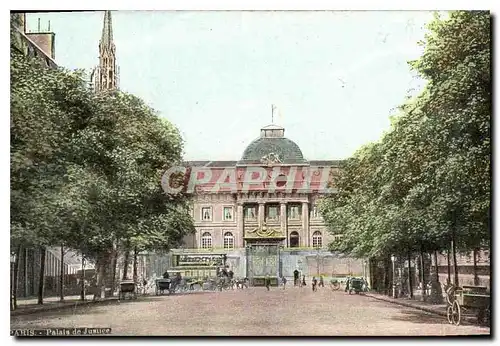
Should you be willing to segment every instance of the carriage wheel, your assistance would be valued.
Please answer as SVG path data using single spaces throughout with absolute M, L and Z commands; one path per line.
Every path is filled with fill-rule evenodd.
M 448 305 L 447 310 L 447 319 L 449 324 L 453 324 L 453 310 L 452 305 Z
M 337 282 L 331 284 L 331 289 L 334 290 L 339 290 L 340 286 L 341 285 Z
M 446 294 L 446 298 L 448 305 L 452 305 L 454 300 L 455 300 L 455 292 L 456 290 L 455 286 L 451 286 L 447 289 Z
M 455 325 L 460 325 L 461 319 L 461 308 L 457 300 L 456 299 L 453 303 L 452 308 L 452 320 Z

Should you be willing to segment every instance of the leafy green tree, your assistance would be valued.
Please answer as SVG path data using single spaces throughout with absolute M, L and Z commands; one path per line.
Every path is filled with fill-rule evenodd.
M 401 106 L 399 115 L 393 119 L 390 131 L 383 136 L 379 142 L 364 147 L 347 160 L 337 181 L 338 194 L 324 200 L 320 210 L 334 233 L 342 232 L 344 237 L 332 244 L 331 248 L 356 256 L 386 257 L 392 253 L 403 255 L 419 252 L 422 257 L 424 252 L 432 252 L 447 249 L 451 241 L 454 259 L 456 247 L 469 251 L 489 242 L 490 160 L 491 79 L 490 74 L 490 17 L 488 12 L 468 11 L 454 11 L 445 21 L 437 17 L 430 23 L 423 56 L 410 65 L 429 82 L 420 95 Z
M 88 88 L 81 72 L 69 72 L 62 69 L 48 69 L 12 49 L 11 59 L 11 249 L 19 253 L 22 247 L 44 247 L 52 245 L 61 245 L 78 250 L 87 258 L 95 261 L 99 272 L 99 286 L 104 287 L 104 277 L 116 244 L 123 240 L 140 240 L 141 247 L 151 249 L 168 248 L 179 243 L 185 235 L 193 230 L 193 223 L 188 214 L 185 195 L 165 196 L 160 184 L 163 170 L 181 161 L 182 140 L 176 128 L 137 98 L 120 92 L 94 94 Z M 40 303 L 43 303 L 43 276 L 40 281 Z

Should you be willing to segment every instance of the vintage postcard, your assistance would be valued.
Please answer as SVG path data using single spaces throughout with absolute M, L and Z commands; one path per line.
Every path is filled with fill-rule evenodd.
M 491 16 L 489 11 L 132 11 L 12 11 L 10 15 L 10 250 L 11 336 L 401 336 L 490 335 L 491 293 L 490 275 L 491 223 Z

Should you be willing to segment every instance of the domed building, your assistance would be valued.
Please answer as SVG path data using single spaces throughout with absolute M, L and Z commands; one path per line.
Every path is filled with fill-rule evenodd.
M 341 275 L 364 274 L 358 262 L 342 259 L 326 249 L 335 236 L 328 232 L 317 207 L 318 200 L 326 194 L 336 192 L 331 179 L 338 172 L 340 161 L 323 161 L 307 160 L 296 143 L 285 137 L 285 128 L 275 125 L 267 125 L 260 130 L 260 136 L 249 144 L 238 161 L 197 161 L 185 162 L 191 170 L 191 176 L 201 177 L 192 194 L 192 214 L 197 232 L 185 239 L 185 249 L 173 250 L 176 269 L 185 268 L 186 276 L 210 276 L 215 267 L 203 267 L 208 262 L 228 265 L 238 277 L 248 277 L 252 285 L 263 285 L 263 277 L 270 276 L 276 285 L 280 276 L 292 276 L 296 269 L 304 275 Z

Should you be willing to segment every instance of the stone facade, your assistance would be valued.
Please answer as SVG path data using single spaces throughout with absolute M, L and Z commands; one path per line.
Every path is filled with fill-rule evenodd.
M 318 210 L 318 204 L 321 198 L 336 191 L 331 179 L 339 172 L 341 162 L 336 160 L 310 161 L 304 158 L 300 149 L 293 141 L 284 137 L 284 128 L 273 124 L 261 129 L 259 138 L 250 143 L 239 161 L 193 161 L 185 163 L 189 170 L 189 185 L 192 189 L 192 201 L 191 214 L 197 231 L 184 239 L 184 248 L 171 251 L 174 256 L 213 254 L 225 254 L 227 264 L 238 277 L 249 277 L 254 284 L 266 274 L 275 279 L 282 276 L 291 277 L 296 269 L 303 275 L 309 276 L 322 275 L 326 277 L 354 275 L 367 275 L 365 261 L 352 259 L 328 251 L 328 245 L 337 235 L 331 234 Z M 198 268 L 184 271 L 186 276 L 198 275 Z
M 306 171 L 312 176 L 320 176 L 325 170 L 329 174 L 338 171 L 340 161 L 308 161 L 304 159 L 298 145 L 284 137 L 284 128 L 274 125 L 261 128 L 261 137 L 251 143 L 245 151 L 240 161 L 205 161 L 187 162 L 188 165 L 210 170 L 211 175 L 222 181 L 225 176 L 237 176 L 236 182 L 227 182 L 240 187 L 231 186 L 226 190 L 214 190 L 209 186 L 201 192 L 208 184 L 198 186 L 192 197 L 192 215 L 196 229 L 196 235 L 185 238 L 185 246 L 189 248 L 214 249 L 231 249 L 244 248 L 247 244 L 246 238 L 257 229 L 268 228 L 278 231 L 284 238 L 279 244 L 285 248 L 324 248 L 335 238 L 327 230 L 317 206 L 319 199 L 332 191 L 328 186 L 321 187 L 321 181 L 311 179 L 308 188 L 302 188 L 295 186 L 281 188 L 277 186 L 273 188 L 272 183 L 253 184 L 252 189 L 240 188 L 252 182 L 242 171 L 249 167 L 263 169 L 269 176 L 274 175 L 278 176 L 277 169 L 285 174 L 299 176 L 304 181 L 306 173 L 292 173 L 298 169 Z M 274 158 L 276 162 L 268 162 L 269 157 Z

